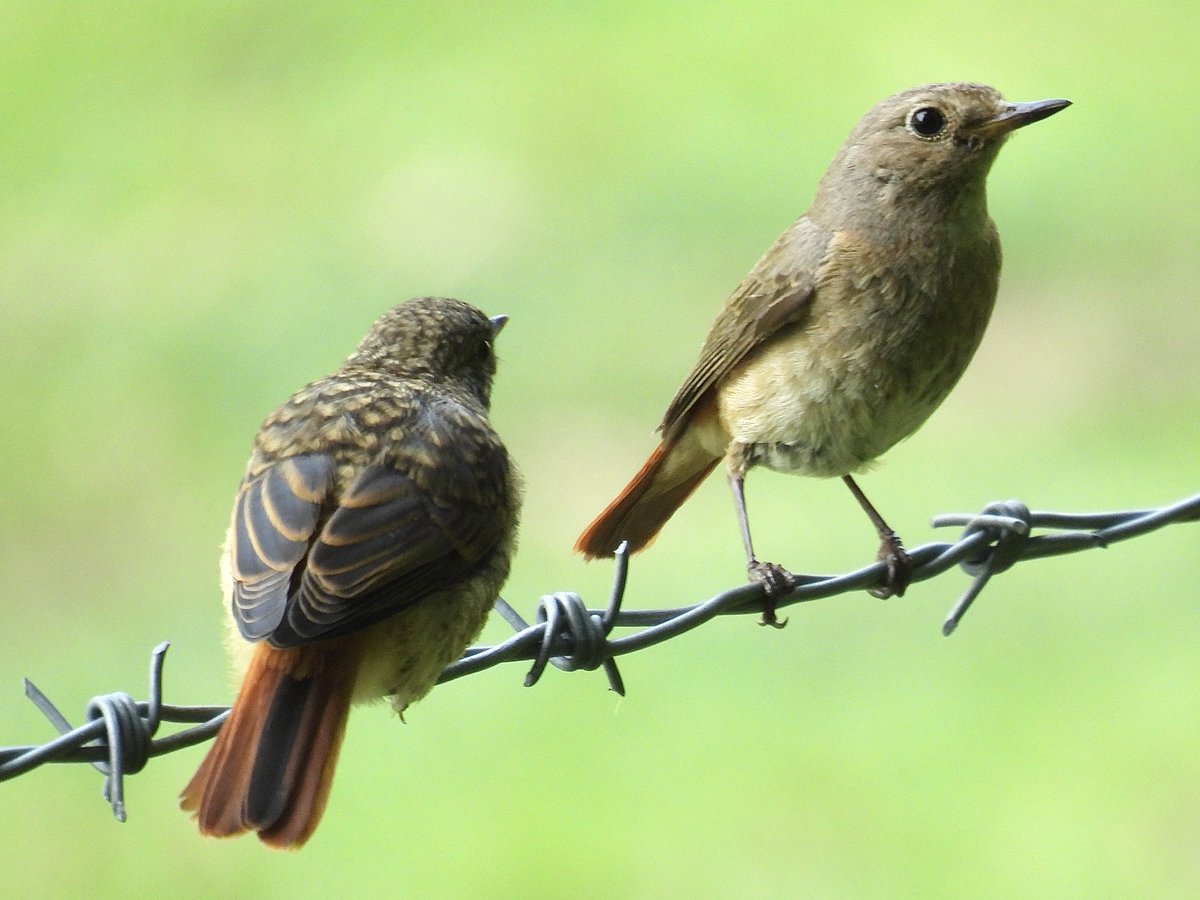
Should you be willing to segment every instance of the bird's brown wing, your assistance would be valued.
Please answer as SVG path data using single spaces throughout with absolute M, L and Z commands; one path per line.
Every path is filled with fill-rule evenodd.
M 686 425 L 689 413 L 710 390 L 761 343 L 785 327 L 802 324 L 808 315 L 818 281 L 818 274 L 829 245 L 830 233 L 803 217 L 786 231 L 766 253 L 728 299 L 711 327 L 697 363 L 671 402 L 660 426 L 665 438 L 670 438 Z
M 330 454 L 309 454 L 280 461 L 244 484 L 236 502 L 232 552 L 234 584 L 233 613 L 243 636 L 252 641 L 267 639 L 277 648 L 346 635 L 372 624 L 468 576 L 503 538 L 509 525 L 496 510 L 507 508 L 508 460 L 488 425 L 463 408 L 447 405 L 438 410 L 426 410 L 388 461 L 367 466 L 340 493 L 336 488 L 336 462 Z
M 282 460 L 243 482 L 236 499 L 230 533 L 230 561 L 233 584 L 232 611 L 241 632 L 248 640 L 260 640 L 270 635 L 282 619 L 296 570 L 301 567 L 319 523 L 323 508 L 331 499 L 337 462 L 332 455 L 307 454 Z

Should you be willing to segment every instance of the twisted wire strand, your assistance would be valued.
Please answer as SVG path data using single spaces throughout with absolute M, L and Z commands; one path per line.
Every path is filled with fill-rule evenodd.
M 578 594 L 562 591 L 541 597 L 532 625 L 500 597 L 495 609 L 517 633 L 494 646 L 473 647 L 441 674 L 440 684 L 511 661 L 533 661 L 524 684 L 534 686 L 550 664 L 564 671 L 604 669 L 610 689 L 623 696 L 625 689 L 615 658 L 680 636 L 718 616 L 761 613 L 765 587 L 747 582 L 694 605 L 665 609 L 622 610 L 629 566 L 627 549 L 623 544 L 616 556 L 612 589 L 606 610 L 590 610 Z M 909 551 L 914 567 L 912 582 L 931 579 L 957 565 L 973 579 L 944 622 L 942 632 L 950 636 L 991 578 L 1019 562 L 1106 547 L 1173 524 L 1200 521 L 1199 494 L 1165 506 L 1136 510 L 1081 514 L 1031 511 L 1020 501 L 993 503 L 977 514 L 951 514 L 934 517 L 932 526 L 963 528 L 957 541 L 928 543 Z M 13 779 L 49 762 L 93 764 L 105 777 L 104 796 L 118 821 L 125 821 L 124 778 L 141 770 L 151 758 L 207 741 L 216 734 L 230 713 L 226 706 L 179 706 L 162 703 L 162 675 L 168 643 L 164 641 L 151 652 L 149 701 L 135 701 L 124 691 L 97 697 L 87 703 L 86 724 L 73 728 L 56 706 L 26 678 L 26 695 L 58 730 L 60 736 L 41 745 L 0 747 L 0 781 Z M 886 564 L 876 563 L 839 575 L 797 575 L 794 589 L 775 601 L 778 608 L 882 585 Z M 162 738 L 155 737 L 162 722 L 194 725 Z M 640 628 L 632 634 L 612 638 L 613 628 Z M 1049 529 L 1058 533 L 1033 535 L 1034 529 Z

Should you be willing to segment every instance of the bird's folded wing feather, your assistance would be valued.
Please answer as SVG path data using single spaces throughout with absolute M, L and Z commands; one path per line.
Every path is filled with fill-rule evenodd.
M 508 484 L 507 459 L 485 440 L 464 439 L 450 415 L 428 415 L 409 433 L 389 462 L 367 466 L 339 494 L 335 484 L 336 461 L 329 454 L 309 454 L 282 460 L 244 484 L 235 507 L 233 611 L 242 635 L 249 640 L 269 639 L 273 646 L 288 647 L 351 633 L 372 624 L 433 593 L 469 573 L 503 538 L 506 524 L 494 512 Z
M 783 234 L 735 290 L 717 317 L 703 346 L 697 363 L 671 402 L 660 426 L 665 437 L 669 438 L 686 425 L 688 414 L 709 391 L 726 376 L 760 344 L 786 327 L 803 323 L 809 312 L 818 281 L 818 274 L 828 246 L 830 234 L 803 217 Z

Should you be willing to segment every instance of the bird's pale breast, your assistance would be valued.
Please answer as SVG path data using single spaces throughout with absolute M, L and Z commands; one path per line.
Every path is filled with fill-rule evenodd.
M 720 420 L 734 441 L 754 446 L 749 455 L 754 463 L 780 471 L 819 476 L 839 476 L 861 469 L 917 429 L 940 404 L 963 373 L 981 339 L 994 302 L 999 273 L 999 246 L 990 227 L 978 241 L 957 245 L 953 253 L 921 260 L 922 264 L 865 272 L 852 247 L 832 262 L 815 295 L 810 320 L 765 342 L 725 378 L 718 395 Z

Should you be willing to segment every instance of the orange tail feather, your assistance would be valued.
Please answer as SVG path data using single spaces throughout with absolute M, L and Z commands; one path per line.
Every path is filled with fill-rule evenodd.
M 650 544 L 667 521 L 710 473 L 720 460 L 706 451 L 695 441 L 686 439 L 662 442 L 622 492 L 584 531 L 576 542 L 575 550 L 589 559 L 612 556 L 622 541 L 628 541 L 630 552 L 636 552 Z
M 357 656 L 351 647 L 327 645 L 280 650 L 261 644 L 256 650 L 231 714 L 200 767 L 182 793 L 180 807 L 195 814 L 201 834 L 223 838 L 254 830 L 265 844 L 277 848 L 299 848 L 310 838 L 320 820 L 326 804 L 348 714 L 357 668 Z

